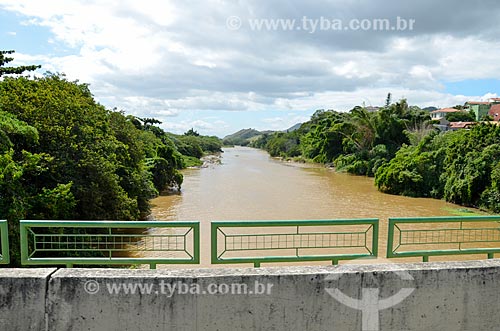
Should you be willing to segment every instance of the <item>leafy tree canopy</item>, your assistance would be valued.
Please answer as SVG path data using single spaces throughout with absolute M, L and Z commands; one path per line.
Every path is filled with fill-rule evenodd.
M 12 50 L 8 50 L 6 51 L 0 51 L 0 77 L 7 74 L 16 74 L 18 75 L 23 73 L 27 71 L 33 71 L 42 67 L 39 65 L 18 66 L 16 67 L 6 67 L 5 65 L 13 61 L 14 59 L 13 57 L 8 56 L 16 52 Z

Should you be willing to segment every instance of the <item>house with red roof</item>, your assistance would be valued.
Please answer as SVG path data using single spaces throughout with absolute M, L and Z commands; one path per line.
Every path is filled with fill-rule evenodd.
M 490 110 L 493 106 L 498 105 L 500 105 L 500 98 L 491 98 L 486 101 L 469 101 L 465 103 L 464 108 L 466 110 L 472 110 L 474 113 L 476 117 L 476 121 L 482 121 L 485 116 L 489 115 Z
M 496 122 L 500 121 L 500 104 L 496 104 L 492 105 L 488 113 L 488 115 L 492 117 L 494 119 L 492 120 Z M 500 98 L 499 99 L 500 101 Z
M 436 110 L 430 112 L 431 119 L 434 120 L 440 120 L 443 118 L 445 118 L 448 113 L 450 113 L 459 112 L 460 110 L 453 108 L 445 108 Z
M 478 123 L 476 122 L 450 122 L 448 127 L 450 131 L 451 130 L 454 131 L 462 129 L 470 129 L 470 127 Z

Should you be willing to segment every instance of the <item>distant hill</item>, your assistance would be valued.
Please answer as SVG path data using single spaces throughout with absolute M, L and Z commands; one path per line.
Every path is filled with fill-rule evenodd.
M 303 123 L 298 123 L 294 125 L 286 130 L 284 131 L 287 132 L 291 132 L 299 129 Z
M 226 145 L 240 145 L 245 146 L 249 144 L 252 139 L 253 138 L 261 135 L 265 132 L 261 132 L 257 130 L 250 128 L 248 129 L 244 129 L 240 130 L 237 132 L 230 135 L 225 136 L 223 139 L 223 144 Z
M 436 110 L 439 108 L 432 106 L 424 108 L 423 109 L 423 110 L 431 112 Z
M 248 129 L 242 129 L 235 133 L 228 135 L 223 138 L 223 145 L 238 145 L 245 146 L 257 139 L 264 134 L 271 134 L 275 132 L 271 130 L 259 131 L 255 129 L 250 128 Z M 299 129 L 302 123 L 298 123 L 286 130 L 281 131 L 283 132 L 291 132 Z

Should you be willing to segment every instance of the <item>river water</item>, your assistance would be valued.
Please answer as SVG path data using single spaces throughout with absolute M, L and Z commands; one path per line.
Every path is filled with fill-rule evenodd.
M 440 200 L 421 198 L 413 198 L 384 194 L 377 191 L 372 178 L 339 173 L 322 166 L 282 162 L 271 158 L 266 152 L 256 149 L 244 147 L 225 148 L 221 158 L 221 165 L 213 164 L 206 168 L 185 170 L 182 192 L 178 194 L 161 196 L 153 200 L 152 216 L 157 220 L 196 220 L 201 222 L 201 234 L 202 266 L 209 266 L 210 229 L 209 222 L 217 220 L 287 220 L 357 218 L 380 218 L 380 255 L 384 255 L 386 237 L 387 217 L 441 216 L 452 215 L 463 208 Z

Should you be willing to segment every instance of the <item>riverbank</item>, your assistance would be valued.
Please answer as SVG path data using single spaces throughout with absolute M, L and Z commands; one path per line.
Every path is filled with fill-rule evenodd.
M 188 157 L 184 158 L 184 164 L 186 169 L 194 169 L 207 168 L 207 167 L 216 165 L 221 164 L 221 153 L 215 153 L 213 154 L 208 154 L 198 159 L 199 158 L 192 157 Z
M 362 175 L 354 174 L 350 173 L 346 171 L 340 171 L 335 167 L 334 163 L 318 163 L 311 159 L 308 159 L 301 156 L 297 157 L 271 157 L 276 161 L 284 163 L 284 164 L 293 165 L 297 167 L 305 167 L 324 168 L 335 172 L 352 176 L 362 177 L 371 179 L 375 188 L 376 186 L 374 177 Z M 459 208 L 447 208 L 451 215 L 458 216 L 490 215 L 496 215 L 493 212 L 486 210 L 469 206 L 462 205 L 458 204 Z M 443 199 L 431 198 L 440 201 L 446 201 Z M 404 196 L 410 198 L 415 198 L 415 197 L 403 195 L 398 196 Z M 392 194 L 378 190 L 383 194 Z
M 211 166 L 219 165 L 222 163 L 221 158 L 222 160 L 221 154 L 222 152 L 220 153 L 206 155 L 201 158 L 202 163 L 200 167 L 203 168 L 207 168 Z

